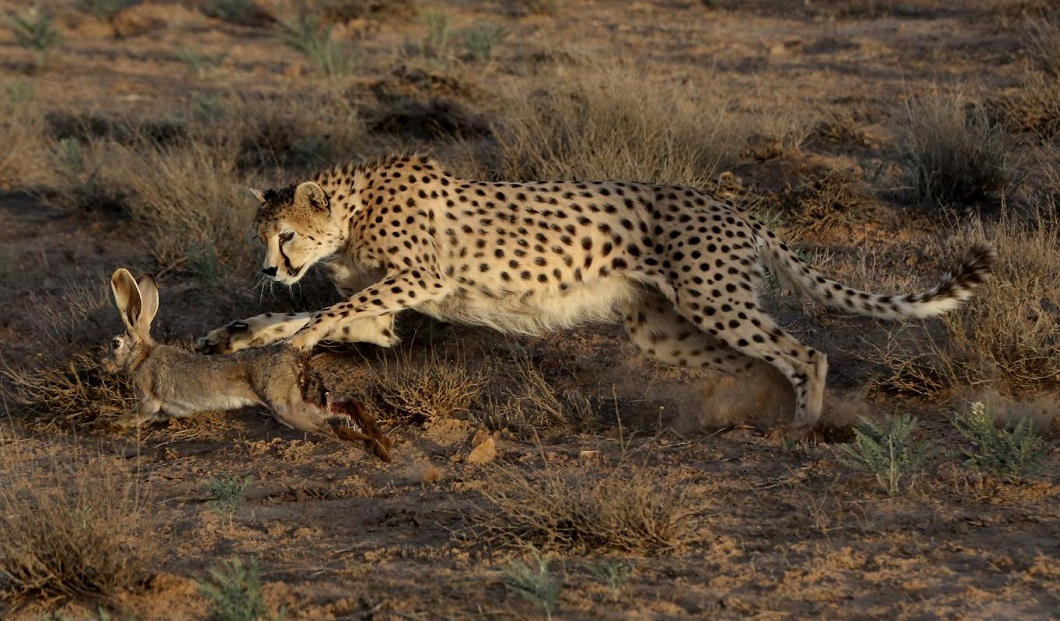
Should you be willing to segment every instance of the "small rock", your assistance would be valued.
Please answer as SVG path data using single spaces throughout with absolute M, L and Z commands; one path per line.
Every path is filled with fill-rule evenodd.
M 467 463 L 479 465 L 485 464 L 490 462 L 496 458 L 497 453 L 495 440 L 490 436 L 488 436 L 483 440 L 471 451 L 466 460 Z

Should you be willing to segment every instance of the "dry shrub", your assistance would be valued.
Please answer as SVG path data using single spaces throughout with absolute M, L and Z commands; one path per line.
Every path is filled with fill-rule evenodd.
M 184 145 L 167 147 L 148 144 L 131 146 L 109 143 L 106 149 L 110 163 L 107 181 L 129 192 L 125 207 L 130 217 L 147 225 L 151 253 L 163 269 L 205 261 L 215 261 L 217 270 L 230 271 L 248 268 L 255 258 L 249 239 L 254 213 L 253 203 L 236 173 L 234 156 L 215 150 L 203 143 L 194 142 Z
M 1033 59 L 1040 69 L 1051 75 L 1053 79 L 1060 77 L 1060 12 L 1054 4 L 1049 10 L 1039 11 L 1037 15 L 1032 15 L 1028 21 L 1029 28 L 1030 52 Z
M 1010 132 L 1032 132 L 1048 140 L 1060 135 L 1060 84 L 1055 76 L 1048 76 L 1038 72 L 1029 72 L 1022 77 L 1017 89 L 1001 98 L 995 105 L 998 110 L 998 116 Z
M 505 120 L 494 129 L 499 148 L 496 176 L 511 180 L 562 179 L 622 179 L 695 186 L 708 185 L 718 167 L 728 167 L 735 161 L 745 142 L 728 104 L 718 94 L 699 99 L 672 96 L 673 88 L 652 88 L 645 85 L 643 76 L 609 68 L 578 67 L 576 73 L 555 76 L 548 91 L 515 92 L 504 100 L 499 117 Z M 719 87 L 708 92 L 723 93 Z
M 790 211 L 793 224 L 816 227 L 832 223 L 836 220 L 859 218 L 866 215 L 865 205 L 871 202 L 872 198 L 871 188 L 864 178 L 863 173 L 860 168 L 835 168 L 818 173 L 810 174 L 803 178 L 798 186 L 787 189 L 780 196 L 781 204 L 786 206 Z
M 979 289 L 967 305 L 942 317 L 941 334 L 925 334 L 919 330 L 907 338 L 897 340 L 883 356 L 888 376 L 883 383 L 928 394 L 957 386 L 971 385 L 981 389 L 993 388 L 1004 394 L 1025 396 L 1055 386 L 1060 377 L 1060 258 L 1060 223 L 1054 214 L 1027 223 L 1007 216 L 998 221 L 991 233 L 999 255 L 993 277 Z M 951 243 L 951 255 L 983 236 L 981 232 L 972 230 L 955 236 Z
M 365 129 L 354 105 L 341 94 L 324 92 L 281 97 L 249 96 L 217 102 L 211 114 L 203 115 L 192 131 L 193 136 L 223 152 L 237 154 L 236 160 L 240 169 L 256 170 L 262 167 L 273 167 L 281 169 L 309 170 L 356 158 L 365 140 Z
M 936 90 L 926 95 L 912 100 L 907 107 L 900 145 L 908 171 L 910 183 L 918 199 L 931 202 L 941 207 L 963 209 L 968 207 L 997 205 L 1016 180 L 1015 171 L 1010 167 L 1005 136 L 999 125 L 990 123 L 982 109 L 967 110 L 963 96 L 947 95 Z
M 69 462 L 54 454 L 32 463 L 23 463 L 18 454 L 7 453 L 0 481 L 0 555 L 0 586 L 10 594 L 79 597 L 109 597 L 140 586 L 148 576 L 157 557 L 157 549 L 152 545 L 143 491 L 134 477 L 119 470 L 120 464 L 104 459 L 88 460 L 79 455 Z
M 94 425 L 99 420 L 113 420 L 133 410 L 136 398 L 132 385 L 126 377 L 111 373 L 104 367 L 102 347 L 99 354 L 85 353 L 75 354 L 67 360 L 51 361 L 30 368 L 13 368 L 5 362 L 0 370 L 3 380 L 0 384 L 0 393 L 4 402 L 11 402 L 14 406 L 13 411 L 36 427 L 47 429 L 61 428 L 76 429 Z
M 516 361 L 515 376 L 506 382 L 500 399 L 491 398 L 482 412 L 474 413 L 483 425 L 492 430 L 508 429 L 524 440 L 531 438 L 540 432 L 568 431 L 572 429 L 583 430 L 591 426 L 595 414 L 588 399 L 578 393 L 559 395 L 538 367 L 529 358 L 522 358 Z
M 530 475 L 514 466 L 499 466 L 484 486 L 483 494 L 490 506 L 473 517 L 477 537 L 514 546 L 529 545 L 582 551 L 595 550 L 616 550 L 645 553 L 663 552 L 677 548 L 696 540 L 699 521 L 690 496 L 680 481 L 657 476 L 643 468 L 624 466 L 604 470 L 579 468 L 566 476 L 549 467 Z
M 465 362 L 441 359 L 432 353 L 428 359 L 421 361 L 402 360 L 396 369 L 385 369 L 378 373 L 370 397 L 375 404 L 396 413 L 399 419 L 418 424 L 462 415 L 478 400 L 486 384 L 487 378 L 484 372 L 469 368 Z
M 0 152 L 0 189 L 23 189 L 31 186 L 40 181 L 40 173 L 47 168 L 47 153 L 44 116 L 39 107 L 32 99 L 32 93 L 24 82 L 8 82 L 4 83 L 4 92 L 0 94 L 0 142 L 5 146 Z
M 35 295 L 31 297 L 25 315 L 30 331 L 39 338 L 49 355 L 34 360 L 32 366 L 16 367 L 0 358 L 0 396 L 13 406 L 12 410 L 36 426 L 46 428 L 79 428 L 94 424 L 97 420 L 114 418 L 128 412 L 134 398 L 132 387 L 126 378 L 115 375 L 105 368 L 108 355 L 105 346 L 122 328 L 110 297 L 109 283 L 102 279 L 96 282 L 82 283 L 66 288 L 61 295 L 51 298 Z

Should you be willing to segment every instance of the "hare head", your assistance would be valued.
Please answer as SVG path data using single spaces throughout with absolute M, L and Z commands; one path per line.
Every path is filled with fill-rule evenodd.
M 118 371 L 130 372 L 144 359 L 155 344 L 150 335 L 150 327 L 158 309 L 158 289 L 154 279 L 150 274 L 143 275 L 137 282 L 126 268 L 118 268 L 111 277 L 111 284 L 115 302 L 126 328 L 126 334 L 113 337 L 111 344 L 111 360 Z

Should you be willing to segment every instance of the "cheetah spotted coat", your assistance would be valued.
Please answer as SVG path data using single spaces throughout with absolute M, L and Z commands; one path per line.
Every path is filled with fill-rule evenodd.
M 759 307 L 758 293 L 767 268 L 792 289 L 837 310 L 884 319 L 930 317 L 957 308 L 988 273 L 995 254 L 986 243 L 972 246 L 958 266 L 927 293 L 895 296 L 878 295 L 852 289 L 826 277 L 804 262 L 761 223 L 695 188 L 609 181 L 504 183 L 467 180 L 449 175 L 434 159 L 404 155 L 361 166 L 348 165 L 325 170 L 299 185 L 256 193 L 260 200 L 256 231 L 266 247 L 264 274 L 291 286 L 315 263 L 326 262 L 344 301 L 314 313 L 261 315 L 214 330 L 199 342 L 203 351 L 226 352 L 289 338 L 294 346 L 307 350 L 323 339 L 394 345 L 393 315 L 410 308 L 446 321 L 486 326 L 508 333 L 537 334 L 594 321 L 622 319 L 631 340 L 648 355 L 671 364 L 739 371 L 760 359 L 786 375 L 796 392 L 795 426 L 814 426 L 822 412 L 827 356 L 796 341 Z

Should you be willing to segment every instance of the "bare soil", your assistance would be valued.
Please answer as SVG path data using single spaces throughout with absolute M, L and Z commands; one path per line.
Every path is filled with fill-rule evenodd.
M 185 620 L 210 618 L 208 604 L 193 582 L 221 559 L 257 557 L 270 609 L 293 619 L 414 619 L 543 618 L 542 610 L 505 587 L 507 562 L 534 554 L 511 541 L 482 537 L 481 518 L 498 510 L 484 497 L 502 467 L 536 481 L 546 473 L 574 477 L 625 469 L 649 472 L 693 510 L 696 536 L 666 550 L 543 547 L 562 586 L 555 619 L 837 618 L 850 619 L 1046 619 L 1060 614 L 1060 461 L 1055 404 L 1039 400 L 1036 415 L 1053 423 L 1043 470 L 1019 484 L 972 472 L 951 455 L 962 443 L 947 419 L 975 390 L 928 399 L 873 390 L 872 345 L 885 345 L 888 325 L 810 310 L 789 295 L 773 294 L 770 303 L 786 327 L 831 357 L 825 421 L 812 440 L 792 441 L 773 431 L 791 414 L 791 388 L 771 373 L 730 377 L 657 365 L 628 345 L 619 327 L 601 326 L 537 338 L 518 338 L 411 317 L 403 319 L 404 342 L 393 353 L 366 346 L 323 350 L 314 361 L 339 393 L 371 402 L 382 372 L 440 361 L 487 370 L 487 390 L 466 413 L 423 420 L 375 409 L 395 443 L 389 465 L 338 441 L 291 432 L 255 411 L 208 415 L 127 432 L 104 418 L 26 417 L 10 402 L 0 423 L 1 485 L 50 456 L 65 467 L 102 459 L 139 482 L 146 494 L 150 539 L 161 551 L 149 580 L 108 600 L 12 597 L 0 604 L 5 619 L 94 618 Z M 937 256 L 950 224 L 899 198 L 894 139 L 900 102 L 937 86 L 980 94 L 1008 89 L 1028 64 L 1020 11 L 1015 2 L 611 2 L 561 1 L 556 15 L 527 12 L 504 2 L 418 2 L 337 21 L 333 35 L 356 50 L 359 66 L 353 74 L 325 80 L 296 52 L 281 43 L 268 9 L 247 26 L 204 16 L 205 2 L 144 2 L 105 22 L 62 2 L 53 3 L 65 41 L 41 71 L 9 31 L 0 30 L 0 83 L 29 82 L 41 106 L 76 118 L 161 119 L 199 98 L 230 93 L 277 95 L 336 88 L 356 104 L 369 129 L 362 151 L 342 156 L 361 159 L 389 149 L 423 148 L 459 160 L 462 144 L 488 144 L 498 95 L 520 84 L 548 89 L 548 71 L 593 71 L 599 61 L 649 68 L 644 89 L 722 90 L 738 109 L 848 119 L 856 139 L 812 133 L 798 150 L 754 143 L 731 173 L 743 194 L 789 212 L 782 231 L 835 274 L 861 286 L 924 288 L 952 257 Z M 48 337 L 42 308 L 58 309 L 78 286 L 99 287 L 117 266 L 156 270 L 140 224 L 108 212 L 91 212 L 57 201 L 45 183 L 0 193 L 0 357 L 10 369 L 28 369 L 65 347 L 96 352 L 80 330 Z M 162 300 L 156 336 L 185 341 L 231 320 L 284 306 L 309 306 L 328 296 L 307 285 L 299 299 L 278 291 L 258 297 L 250 271 L 224 277 L 232 296 L 178 269 L 161 276 Z M 843 465 L 836 444 L 850 439 L 857 416 L 899 412 L 919 415 L 932 453 L 905 493 L 889 499 L 869 476 Z M 528 359 L 565 403 L 589 403 L 590 415 L 577 426 L 537 431 L 495 430 L 496 456 L 484 464 L 468 460 L 491 396 L 501 395 Z M 417 50 L 427 34 L 422 15 L 433 10 L 449 14 L 455 31 L 488 20 L 509 31 L 489 63 L 467 61 L 458 45 L 449 59 L 427 61 Z M 845 166 L 861 170 L 871 187 L 855 210 L 805 213 L 794 208 L 810 180 Z M 204 484 L 214 477 L 254 477 L 232 519 L 213 509 Z M 633 576 L 614 593 L 588 570 L 602 561 L 630 563 Z M 225 57 L 202 75 L 189 71 L 177 53 L 187 48 Z M 87 314 L 93 335 L 120 331 L 118 314 L 106 307 Z M 22 3 L 0 0 L 0 13 L 14 12 Z

